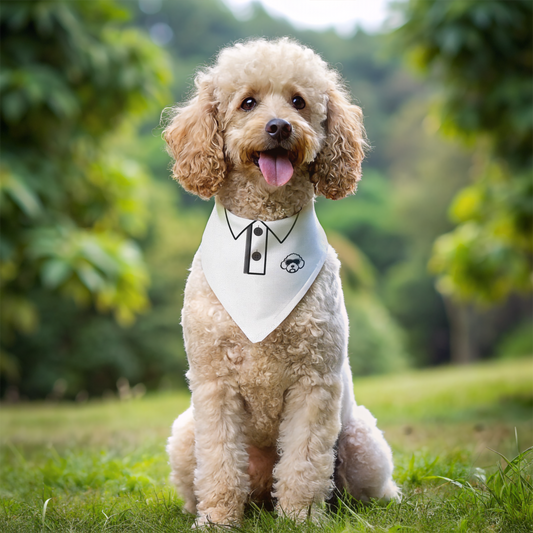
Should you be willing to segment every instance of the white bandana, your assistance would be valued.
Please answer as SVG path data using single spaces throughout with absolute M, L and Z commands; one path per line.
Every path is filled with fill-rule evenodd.
M 203 272 L 211 288 L 228 313 L 251 342 L 256 343 L 261 341 L 285 319 L 304 296 L 323 266 L 327 253 L 328 245 L 326 235 L 316 216 L 312 201 L 298 213 L 290 218 L 266 222 L 241 218 L 226 210 L 217 200 L 204 232 L 200 249 Z

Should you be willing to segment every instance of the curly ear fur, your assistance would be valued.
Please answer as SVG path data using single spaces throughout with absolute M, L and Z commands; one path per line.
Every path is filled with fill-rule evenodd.
M 167 143 L 167 150 L 174 159 L 173 172 L 173 177 L 180 182 L 184 189 L 206 199 L 216 194 L 222 183 L 226 169 L 223 147 L 224 143 L 217 116 L 217 107 L 213 94 L 212 82 L 205 78 L 196 80 L 197 94 L 185 107 L 178 107 L 173 110 L 175 114 L 163 133 L 164 138 Z
M 362 120 L 362 111 L 360 107 L 350 104 L 346 95 L 337 88 L 332 88 L 329 93 L 327 124 L 327 135 L 324 145 L 311 166 L 311 180 L 314 184 L 317 195 L 322 195 L 329 199 L 337 200 L 355 192 L 359 180 L 361 176 L 361 164 L 364 157 L 364 151 L 367 145 Z

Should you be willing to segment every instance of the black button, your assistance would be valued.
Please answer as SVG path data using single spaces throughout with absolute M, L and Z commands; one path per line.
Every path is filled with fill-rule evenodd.
M 257 252 L 254 252 L 252 255 L 252 259 L 255 261 L 258 261 L 262 258 L 261 253 Z
M 254 230 L 254 234 L 257 236 L 261 236 L 263 234 L 263 230 L 261 228 L 257 227 Z

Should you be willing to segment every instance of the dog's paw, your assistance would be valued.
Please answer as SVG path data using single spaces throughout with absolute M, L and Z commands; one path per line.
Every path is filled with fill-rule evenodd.
M 383 494 L 379 500 L 383 503 L 387 503 L 391 501 L 400 502 L 402 498 L 402 493 L 398 486 L 390 479 L 383 489 Z
M 220 529 L 220 530 L 227 529 L 228 526 L 235 526 L 239 524 L 239 518 L 234 513 L 228 512 L 228 510 L 224 508 L 210 508 L 198 516 L 193 526 L 193 529 L 212 528 L 215 530 Z
M 281 506 L 278 504 L 276 507 L 276 511 L 279 516 L 293 521 L 298 524 L 302 524 L 309 521 L 315 525 L 320 525 L 326 517 L 324 509 L 316 505 L 312 505 L 298 506 L 293 504 L 289 505 Z

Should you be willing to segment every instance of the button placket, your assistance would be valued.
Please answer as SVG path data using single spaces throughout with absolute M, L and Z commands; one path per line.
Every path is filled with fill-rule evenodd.
M 248 229 L 248 241 L 250 248 L 249 247 L 248 264 L 248 274 L 262 275 L 266 274 L 267 244 L 268 236 L 268 232 L 261 222 L 255 221 Z

